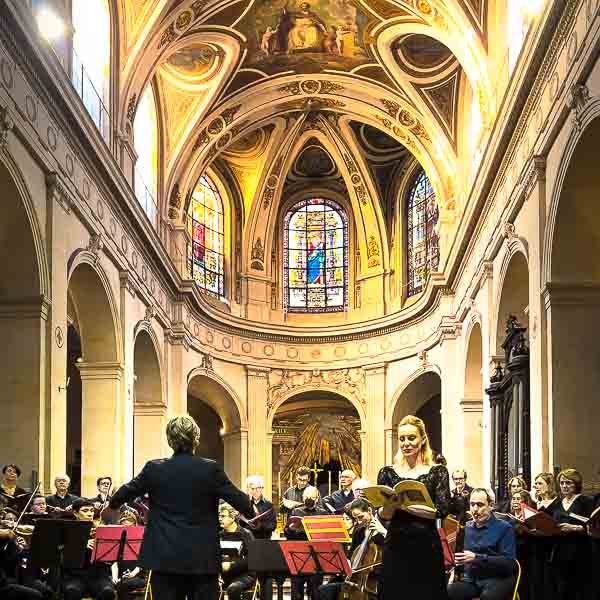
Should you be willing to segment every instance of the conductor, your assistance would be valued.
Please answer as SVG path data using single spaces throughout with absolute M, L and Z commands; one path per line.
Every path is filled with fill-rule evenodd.
M 162 600 L 212 600 L 218 597 L 219 547 L 218 524 L 218 503 L 221 498 L 250 518 L 254 515 L 248 496 L 234 486 L 220 465 L 214 461 L 193 455 L 199 444 L 200 429 L 190 416 L 180 416 L 170 420 L 166 428 L 167 442 L 174 452 L 171 458 L 148 461 L 138 476 L 117 490 L 111 499 L 107 511 L 115 510 L 123 504 L 148 493 L 150 498 L 150 512 L 138 563 L 143 568 L 151 570 L 151 585 L 153 597 Z

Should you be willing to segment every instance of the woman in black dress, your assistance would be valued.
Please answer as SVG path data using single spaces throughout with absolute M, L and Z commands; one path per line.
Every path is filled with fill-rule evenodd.
M 390 520 L 383 553 L 383 599 L 416 598 L 431 600 L 447 600 L 446 583 L 442 548 L 435 521 L 418 517 L 401 510 L 395 510 L 392 515 L 382 513 L 382 518 Z M 417 417 L 409 415 L 402 419 L 398 429 L 399 449 L 394 465 L 382 467 L 378 476 L 378 484 L 393 487 L 399 482 L 405 480 L 417 480 L 425 485 L 437 509 L 439 518 L 445 517 L 449 513 L 450 495 L 448 470 L 442 465 L 435 465 L 424 423 Z

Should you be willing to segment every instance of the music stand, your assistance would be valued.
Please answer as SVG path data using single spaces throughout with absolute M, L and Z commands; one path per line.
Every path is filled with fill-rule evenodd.
M 335 542 L 313 541 L 286 541 L 280 543 L 287 565 L 291 575 L 342 574 L 350 576 L 352 571 L 341 544 Z
M 56 568 L 58 573 L 59 589 L 62 585 L 64 569 L 79 569 L 84 566 L 89 538 L 93 522 L 56 519 L 37 520 L 31 542 L 31 564 L 41 569 Z
M 137 561 L 142 543 L 145 528 L 142 526 L 125 526 L 99 526 L 96 531 L 96 539 L 92 558 L 92 562 L 106 562 Z

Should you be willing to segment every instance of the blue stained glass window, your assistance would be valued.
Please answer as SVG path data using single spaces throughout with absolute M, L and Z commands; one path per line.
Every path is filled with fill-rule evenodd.
M 222 199 L 216 187 L 210 179 L 204 176 L 199 179 L 193 193 L 188 216 L 188 227 L 192 242 L 192 251 L 188 259 L 188 266 L 191 275 L 197 285 L 211 294 L 219 298 L 224 298 L 224 215 Z
M 430 272 L 438 270 L 440 257 L 439 246 L 439 210 L 435 194 L 428 178 L 424 172 L 420 171 L 409 191 L 407 206 L 407 297 L 418 294 L 425 288 Z
M 348 284 L 348 221 L 346 213 L 336 202 L 324 199 L 308 199 L 295 204 L 287 213 L 284 220 L 284 309 L 289 312 L 339 312 L 347 309 Z

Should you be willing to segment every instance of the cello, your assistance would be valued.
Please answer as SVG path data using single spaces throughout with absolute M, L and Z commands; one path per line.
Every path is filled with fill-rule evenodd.
M 372 529 L 367 529 L 364 539 L 361 543 L 354 551 L 351 558 L 352 575 L 348 576 L 342 585 L 342 590 L 339 592 L 337 600 L 366 600 L 377 597 L 377 580 L 373 571 L 375 567 L 379 566 L 382 562 L 382 548 L 370 540 L 377 533 Z

